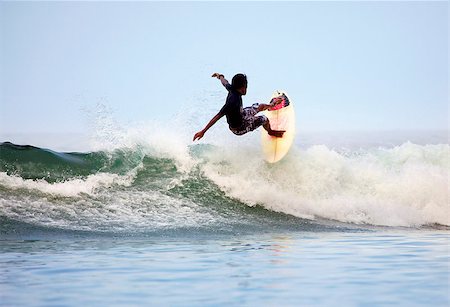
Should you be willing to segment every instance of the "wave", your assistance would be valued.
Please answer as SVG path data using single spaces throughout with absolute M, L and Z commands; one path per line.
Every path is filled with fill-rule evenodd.
M 391 226 L 417 226 L 431 224 L 449 225 L 449 184 L 448 180 L 449 170 L 449 145 L 428 145 L 424 146 L 406 143 L 400 146 L 389 149 L 382 148 L 363 151 L 340 153 L 325 146 L 313 146 L 305 150 L 294 149 L 288 157 L 280 163 L 273 165 L 264 164 L 259 157 L 249 156 L 243 159 L 232 154 L 224 157 L 223 151 L 218 152 L 204 168 L 205 174 L 229 196 L 237 198 L 249 205 L 261 204 L 268 209 L 310 219 L 317 217 L 352 223 Z
M 232 228 L 245 229 L 275 227 L 302 228 L 317 224 L 326 225 L 328 221 L 361 225 L 398 226 L 416 227 L 436 224 L 450 226 L 448 201 L 449 189 L 448 181 L 450 148 L 448 144 L 430 145 L 419 145 L 408 142 L 396 147 L 338 151 L 322 145 L 301 149 L 295 146 L 284 160 L 276 164 L 265 164 L 259 149 L 242 143 L 207 145 L 185 145 L 174 140 L 164 143 L 162 137 L 152 144 L 140 142 L 107 150 L 84 153 L 71 152 L 63 153 L 27 145 L 23 146 L 6 142 L 0 144 L 0 217 L 27 224 L 64 229 L 95 231 L 152 231 L 164 229 L 195 229 L 204 228 L 222 231 Z

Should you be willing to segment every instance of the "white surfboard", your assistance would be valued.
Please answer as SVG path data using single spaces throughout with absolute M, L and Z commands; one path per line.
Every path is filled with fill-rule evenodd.
M 294 140 L 295 134 L 295 115 L 293 103 L 292 101 L 284 91 L 276 90 L 270 99 L 281 97 L 283 102 L 274 107 L 263 112 L 268 117 L 272 130 L 284 130 L 286 131 L 281 138 L 270 136 L 265 129 L 262 129 L 262 147 L 266 162 L 273 163 L 280 161 L 288 152 Z

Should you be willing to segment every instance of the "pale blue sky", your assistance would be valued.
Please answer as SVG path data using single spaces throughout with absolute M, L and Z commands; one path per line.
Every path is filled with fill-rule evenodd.
M 249 79 L 249 91 L 244 100 L 245 105 L 264 100 L 276 89 L 285 89 L 296 104 L 298 130 L 448 129 L 448 1 L 426 2 L 99 2 L 0 2 L 0 132 L 15 133 L 48 132 L 82 132 L 89 129 L 83 108 L 101 102 L 110 107 L 118 121 L 129 122 L 169 118 L 189 102 L 202 101 L 212 110 L 219 110 L 227 94 L 217 96 L 217 91 L 222 91 L 218 82 L 209 76 L 216 71 L 225 74 L 230 80 L 234 73 L 245 72 Z

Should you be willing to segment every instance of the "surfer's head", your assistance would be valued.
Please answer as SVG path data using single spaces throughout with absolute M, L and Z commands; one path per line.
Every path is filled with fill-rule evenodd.
M 245 95 L 247 91 L 247 84 L 248 84 L 246 75 L 244 74 L 238 73 L 240 74 L 236 74 L 232 79 L 232 85 L 233 89 L 240 93 L 240 94 Z

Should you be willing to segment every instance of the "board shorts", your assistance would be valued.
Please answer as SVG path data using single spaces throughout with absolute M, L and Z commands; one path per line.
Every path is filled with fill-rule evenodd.
M 267 117 L 263 115 L 257 116 L 259 104 L 255 102 L 251 107 L 247 107 L 243 109 L 242 114 L 242 123 L 240 127 L 236 128 L 234 128 L 230 127 L 230 130 L 236 135 L 242 135 L 246 133 L 254 130 L 268 122 L 268 118 Z

